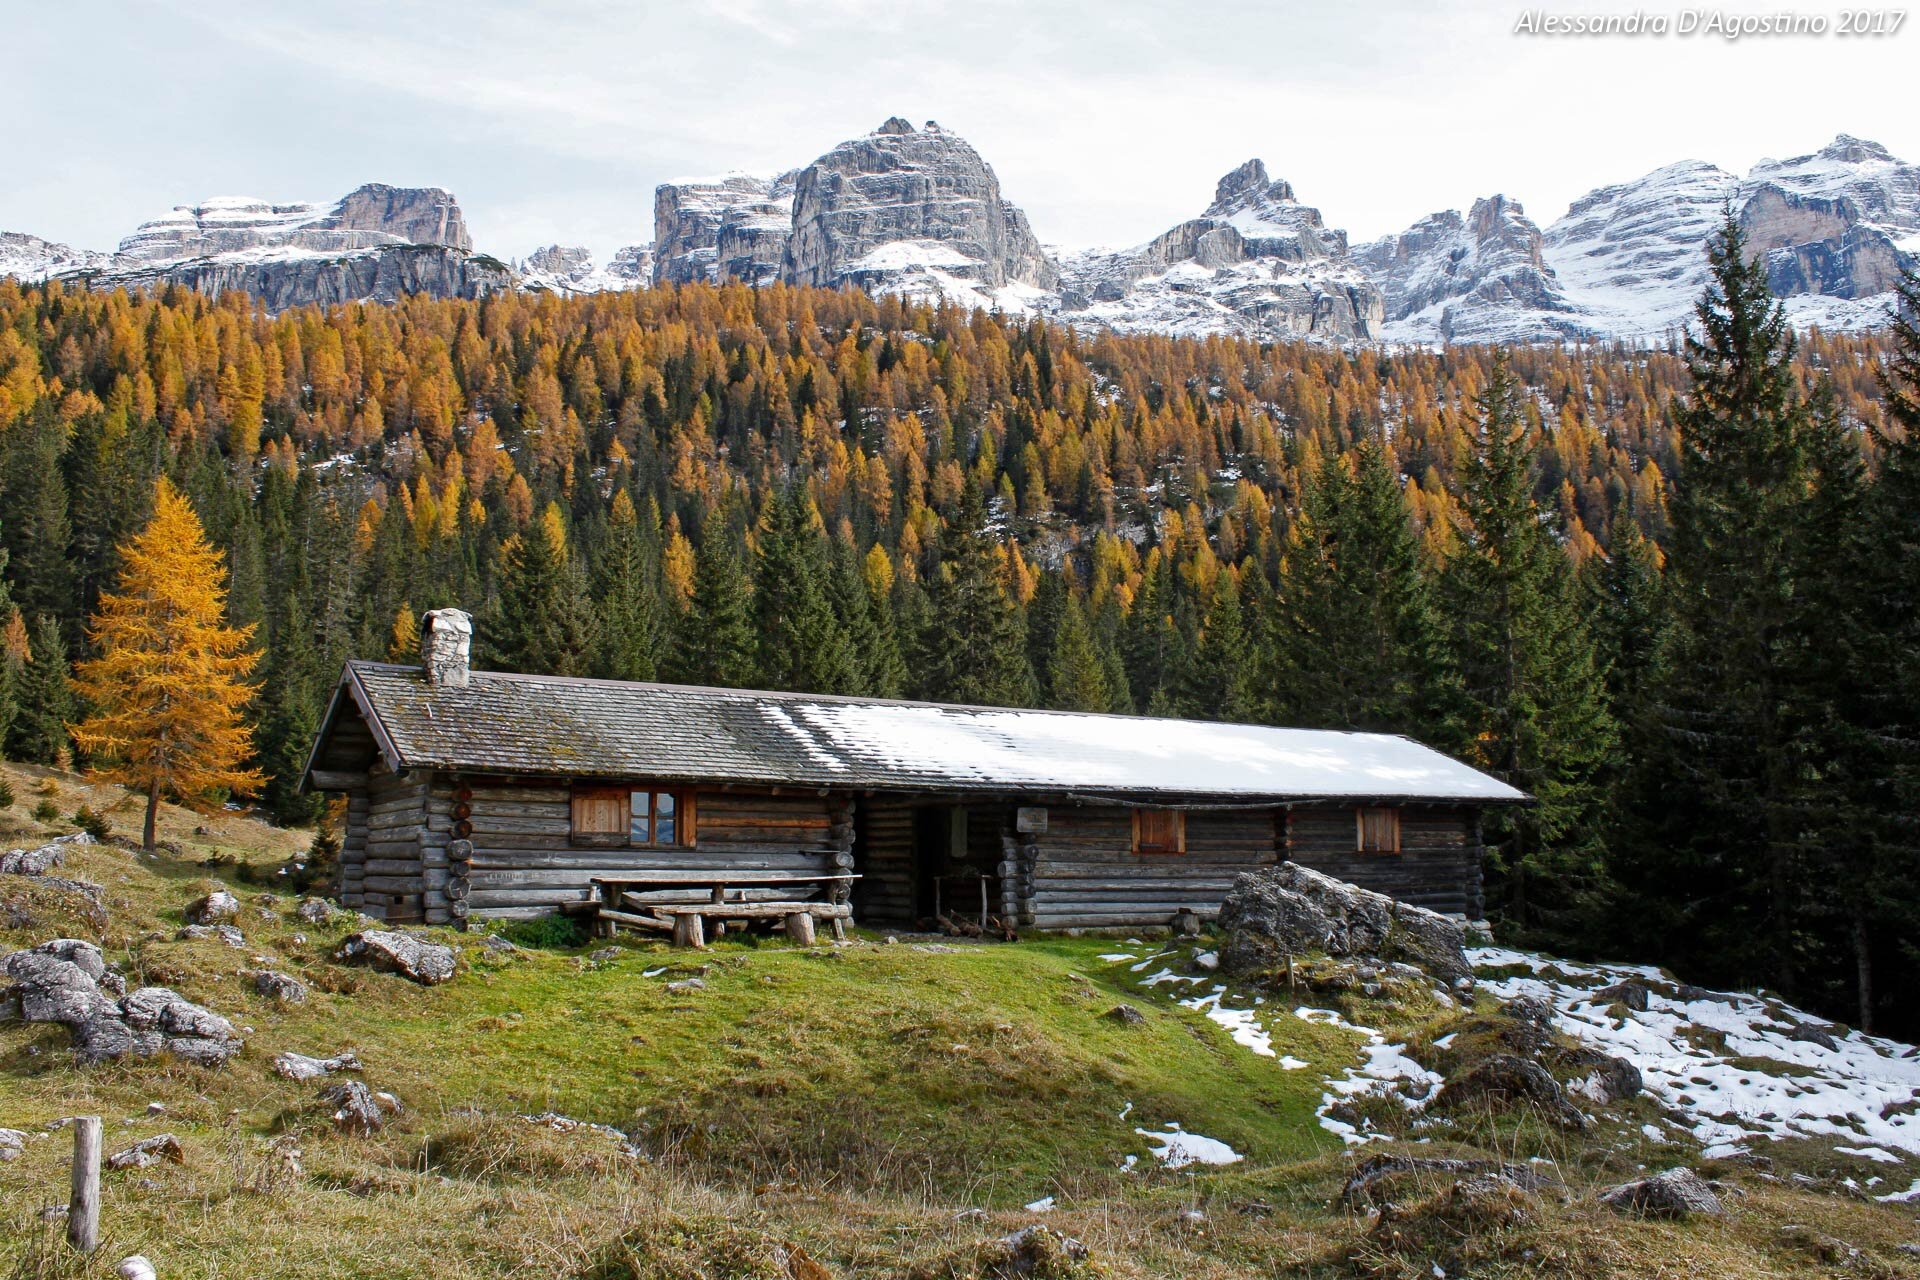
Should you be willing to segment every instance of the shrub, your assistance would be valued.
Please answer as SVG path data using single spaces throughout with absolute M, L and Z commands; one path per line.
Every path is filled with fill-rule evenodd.
M 89 806 L 83 805 L 74 813 L 72 820 L 74 824 L 96 840 L 106 840 L 111 833 L 111 826 L 105 816 L 94 812 Z
M 529 920 L 512 922 L 501 930 L 502 936 L 520 946 L 538 949 L 561 950 L 584 946 L 590 940 L 582 926 L 572 918 L 558 913 Z
M 59 811 L 57 807 L 51 800 L 43 799 L 34 807 L 33 816 L 36 821 L 42 824 L 50 824 L 56 822 L 59 817 Z
M 9 782 L 0 778 L 0 811 L 9 808 L 15 803 L 16 796 Z

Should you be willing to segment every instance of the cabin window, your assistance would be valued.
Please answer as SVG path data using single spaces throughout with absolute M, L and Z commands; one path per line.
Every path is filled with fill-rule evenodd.
M 1401 851 L 1400 830 L 1400 813 L 1398 809 L 1385 807 L 1361 807 L 1356 810 L 1357 848 L 1360 853 L 1397 853 Z
M 618 787 L 579 787 L 572 791 L 572 842 L 591 846 L 688 847 L 694 843 L 693 812 L 689 794 L 665 789 Z
M 1185 853 L 1185 813 L 1177 810 L 1135 809 L 1133 813 L 1133 853 L 1137 855 L 1164 855 Z

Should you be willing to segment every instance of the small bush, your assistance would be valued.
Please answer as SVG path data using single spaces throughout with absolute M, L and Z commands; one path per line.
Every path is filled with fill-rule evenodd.
M 72 820 L 74 824 L 96 840 L 106 840 L 111 834 L 111 825 L 103 815 L 96 813 L 88 806 L 82 804 L 73 815 Z
M 33 816 L 36 821 L 42 824 L 51 824 L 59 820 L 59 809 L 51 800 L 43 799 L 34 807 Z
M 536 949 L 561 950 L 582 947 L 590 940 L 585 930 L 575 919 L 558 913 L 530 920 L 512 922 L 501 930 L 501 934 L 517 945 Z
M 0 778 L 0 811 L 9 808 L 16 802 L 16 796 L 9 782 Z

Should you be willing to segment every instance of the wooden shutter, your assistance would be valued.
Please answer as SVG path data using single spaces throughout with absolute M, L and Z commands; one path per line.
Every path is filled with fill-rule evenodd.
M 1184 812 L 1171 810 L 1134 809 L 1133 814 L 1133 853 L 1138 854 L 1176 854 L 1184 852 Z
M 1383 807 L 1364 807 L 1356 809 L 1357 850 L 1364 853 L 1396 853 L 1400 851 L 1400 815 L 1398 809 Z
M 696 793 L 690 790 L 678 794 L 679 831 L 679 841 L 682 846 L 690 848 L 697 844 L 697 816 Z
M 626 788 L 580 787 L 572 791 L 572 830 L 575 840 L 624 843 L 626 839 L 629 809 L 628 792 Z

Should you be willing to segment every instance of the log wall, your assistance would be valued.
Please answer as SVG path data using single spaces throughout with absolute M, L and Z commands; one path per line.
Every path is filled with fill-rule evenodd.
M 1191 811 L 1186 814 L 1186 853 L 1163 855 L 1133 855 L 1131 809 L 1114 806 L 1051 806 L 1047 832 L 1024 837 L 1027 873 L 1022 895 L 1021 922 L 1039 928 L 1166 926 L 1183 909 L 1204 918 L 1214 916 L 1238 873 L 1278 861 L 1274 810 Z
M 571 790 L 566 785 L 468 777 L 460 783 L 470 795 L 470 849 L 464 878 L 454 886 L 473 915 L 528 918 L 592 898 L 594 876 L 637 870 L 745 870 L 823 873 L 852 866 L 853 800 L 842 794 L 695 790 L 696 844 L 690 849 L 578 847 L 572 843 Z
M 876 797 L 862 801 L 855 852 L 856 869 L 862 878 L 856 885 L 854 899 L 857 920 L 863 923 L 912 925 L 915 913 L 914 857 L 915 811 L 911 800 L 894 797 Z
M 1478 918 L 1481 913 L 1481 854 L 1476 813 L 1469 809 L 1407 806 L 1400 809 L 1401 853 L 1359 853 L 1354 811 L 1351 807 L 1295 809 L 1287 817 L 1287 846 L 1291 860 L 1337 878 L 1432 910 Z
M 361 903 L 353 904 L 370 916 L 392 922 L 417 922 L 424 919 L 424 881 L 422 865 L 422 849 L 428 821 L 427 811 L 432 775 L 411 773 L 399 775 L 380 773 L 369 778 L 364 860 L 361 864 Z

